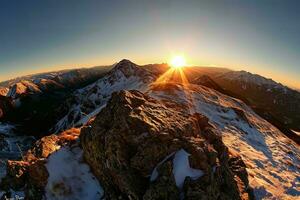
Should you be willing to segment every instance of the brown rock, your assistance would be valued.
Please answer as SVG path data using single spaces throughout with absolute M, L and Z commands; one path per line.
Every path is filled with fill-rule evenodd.
M 191 115 L 180 113 L 179 105 L 173 103 L 161 102 L 154 99 L 137 91 L 121 91 L 113 94 L 107 105 L 96 118 L 90 126 L 83 129 L 80 137 L 85 158 L 104 188 L 105 192 L 105 198 L 110 199 L 179 199 L 182 194 L 187 199 L 242 199 L 243 193 L 240 193 L 239 187 L 229 166 L 228 162 L 229 156 L 227 148 L 222 141 L 219 133 L 209 125 L 208 119 L 199 114 Z M 204 170 L 205 175 L 195 180 L 187 178 L 184 184 L 183 190 L 177 189 L 172 171 L 173 156 L 161 164 L 166 157 L 182 149 L 187 151 L 190 155 L 189 160 L 192 168 Z M 156 166 L 159 174 L 155 180 L 151 182 L 149 178 Z M 242 187 L 245 182 L 241 182 Z
M 59 147 L 59 145 L 57 144 L 59 141 L 59 137 L 55 135 L 49 135 L 51 136 L 46 136 L 37 141 L 31 150 L 28 151 L 24 157 L 25 160 L 29 161 L 33 161 L 40 158 L 46 158 L 52 153 L 56 151 Z
M 28 169 L 28 173 L 30 180 L 31 184 L 37 186 L 35 187 L 43 188 L 47 185 L 47 181 L 49 176 L 49 174 L 45 165 L 46 164 L 46 160 L 38 160 L 32 164 Z

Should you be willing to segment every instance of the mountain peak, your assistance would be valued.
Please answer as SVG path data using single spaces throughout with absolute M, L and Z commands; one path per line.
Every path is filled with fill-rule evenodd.
M 118 64 L 125 63 L 134 63 L 128 59 L 122 59 L 121 62 L 120 60 Z
M 134 63 L 127 59 L 122 59 L 121 61 L 116 64 L 113 70 L 113 71 L 117 71 L 121 70 L 122 72 L 131 71 L 138 66 L 138 65 Z

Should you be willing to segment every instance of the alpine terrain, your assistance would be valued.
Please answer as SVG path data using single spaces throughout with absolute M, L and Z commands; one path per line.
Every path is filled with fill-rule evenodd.
M 300 150 L 299 146 L 300 116 L 300 93 L 272 80 L 243 71 L 232 71 L 228 69 L 203 67 L 170 68 L 167 64 L 155 64 L 140 66 L 125 59 L 112 66 L 49 73 L 27 76 L 1 83 L 0 96 L 0 198 L 4 199 L 20 197 L 31 200 L 40 199 L 54 200 L 67 199 L 71 200 L 122 199 L 138 200 L 171 199 L 219 200 L 286 199 L 297 200 L 300 196 Z

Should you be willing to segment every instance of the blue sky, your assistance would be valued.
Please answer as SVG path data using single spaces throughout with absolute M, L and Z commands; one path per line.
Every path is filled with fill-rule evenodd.
M 28 0 L 24 1 L 4 0 L 0 2 L 0 79 L 4 80 L 16 76 L 30 73 L 76 67 L 109 64 L 115 63 L 123 58 L 127 58 L 139 64 L 167 62 L 170 56 L 176 54 L 184 54 L 191 65 L 222 66 L 238 70 L 245 70 L 266 76 L 294 87 L 300 88 L 300 20 L 300 4 L 296 1 L 282 0 L 265 1 L 245 1 L 202 1 L 198 0 L 192 1 L 142 1 L 124 1 L 56 0 Z

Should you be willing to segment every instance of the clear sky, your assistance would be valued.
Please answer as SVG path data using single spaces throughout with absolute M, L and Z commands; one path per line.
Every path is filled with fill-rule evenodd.
M 120 0 L 92 0 L 0 0 L 0 80 L 6 79 L 23 74 L 67 68 L 108 64 L 114 63 L 124 58 L 129 59 L 139 64 L 167 62 L 170 56 L 174 54 L 184 54 L 189 65 L 222 66 L 261 74 L 291 86 L 300 88 L 300 1 L 262 0 L 219 1 L 209 0 L 205 1 L 197 0 L 193 1 L 143 0 L 130 1 Z

